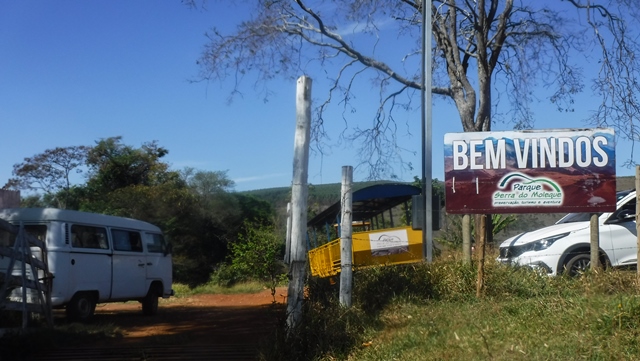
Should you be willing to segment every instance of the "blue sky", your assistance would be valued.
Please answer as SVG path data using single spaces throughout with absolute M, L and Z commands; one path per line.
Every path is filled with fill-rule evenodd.
M 229 102 L 230 83 L 192 83 L 198 73 L 196 62 L 206 42 L 205 32 L 214 26 L 230 32 L 245 15 L 247 9 L 231 7 L 221 2 L 208 2 L 207 11 L 188 8 L 178 0 L 151 1 L 97 0 L 16 1 L 0 0 L 0 121 L 3 136 L 0 145 L 0 184 L 11 177 L 12 166 L 25 158 L 57 146 L 90 145 L 101 138 L 121 135 L 125 144 L 136 146 L 155 139 L 170 152 L 165 159 L 175 169 L 190 167 L 202 170 L 225 171 L 235 182 L 237 191 L 275 187 L 286 187 L 291 185 L 295 123 L 295 81 L 275 81 L 269 85 L 276 93 L 265 102 L 260 90 L 253 89 L 251 81 L 243 83 L 242 94 Z M 311 154 L 308 183 L 317 184 L 340 182 L 342 166 L 357 164 L 356 150 L 348 145 L 335 144 L 327 155 Z M 443 179 L 443 138 L 445 133 L 462 131 L 458 115 L 450 104 L 436 101 L 433 110 L 433 178 Z M 420 110 L 416 109 L 405 114 L 400 123 L 412 124 L 411 130 L 400 129 L 400 142 L 416 155 L 407 152 L 404 158 L 415 166 L 415 170 L 398 173 L 401 180 L 409 181 L 420 174 Z M 562 128 L 583 127 L 591 99 L 586 97 L 578 101 L 575 113 L 559 114 L 550 104 L 537 111 L 537 129 L 557 128 L 561 119 Z M 313 97 L 319 102 L 327 85 L 323 78 L 308 74 L 313 80 Z M 619 142 L 616 150 L 619 166 L 631 153 L 630 144 Z M 335 123 L 327 127 L 334 142 L 344 123 L 336 116 Z M 361 104 L 374 106 L 377 98 L 364 92 L 359 97 Z M 362 169 L 356 169 L 353 180 L 362 182 L 368 173 Z M 617 175 L 633 175 L 634 170 L 618 167 Z

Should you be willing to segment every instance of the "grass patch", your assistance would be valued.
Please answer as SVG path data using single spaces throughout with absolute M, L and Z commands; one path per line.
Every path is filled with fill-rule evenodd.
M 331 285 L 321 280 L 313 280 L 309 284 L 310 293 L 304 322 L 314 326 L 314 331 L 303 329 L 288 342 L 306 351 L 303 357 L 275 357 L 264 359 L 347 360 L 617 360 L 637 360 L 640 353 L 640 298 L 635 271 L 612 270 L 595 273 L 588 272 L 579 278 L 549 277 L 526 268 L 509 267 L 489 262 L 486 266 L 486 287 L 482 298 L 475 298 L 476 267 L 449 260 L 425 264 L 373 268 L 354 272 L 353 308 L 346 310 L 339 307 L 337 301 L 338 284 Z M 275 341 L 272 348 L 279 347 Z

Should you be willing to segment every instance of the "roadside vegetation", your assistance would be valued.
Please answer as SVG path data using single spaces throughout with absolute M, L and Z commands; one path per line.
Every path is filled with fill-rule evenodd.
M 433 263 L 365 269 L 354 273 L 353 307 L 349 309 L 340 308 L 338 301 L 339 286 L 326 279 L 314 279 L 309 281 L 309 295 L 302 328 L 291 333 L 288 339 L 286 329 L 263 352 L 263 360 L 601 360 L 635 360 L 640 352 L 640 303 L 634 271 L 614 270 L 585 274 L 578 278 L 560 277 L 551 278 L 526 268 L 517 268 L 489 263 L 486 268 L 486 287 L 482 298 L 475 298 L 476 271 L 474 266 L 465 265 L 449 256 Z
M 462 263 L 456 255 L 441 257 L 431 264 L 377 267 L 354 272 L 353 308 L 345 309 L 338 302 L 339 279 L 309 278 L 302 326 L 295 330 L 286 330 L 283 314 L 278 330 L 265 342 L 261 352 L 261 360 L 346 360 L 611 360 L 635 360 L 640 352 L 640 299 L 636 282 L 636 272 L 631 270 L 609 270 L 598 273 L 587 273 L 577 278 L 545 276 L 526 268 L 509 267 L 488 262 L 486 268 L 486 288 L 481 298 L 475 297 L 476 267 Z M 0 338 L 0 345 L 29 345 L 29 350 L 121 337 L 122 330 L 114 325 L 71 324 L 56 325 L 52 330 L 44 327 L 24 336 L 7 336 Z M 262 280 L 246 280 L 222 286 L 214 274 L 209 282 L 194 287 L 184 284 L 174 284 L 178 297 L 196 294 L 258 292 L 266 287 Z

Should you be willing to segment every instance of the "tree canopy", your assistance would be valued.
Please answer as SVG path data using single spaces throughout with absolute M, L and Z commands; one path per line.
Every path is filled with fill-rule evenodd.
M 251 196 L 233 192 L 234 183 L 224 171 L 206 171 L 191 169 L 180 171 L 173 170 L 162 158 L 169 152 L 156 142 L 148 142 L 139 147 L 124 144 L 120 136 L 98 140 L 93 146 L 58 147 L 33 156 L 14 166 L 14 178 L 4 187 L 16 189 L 27 189 L 44 193 L 31 196 L 23 200 L 23 206 L 65 208 L 140 219 L 158 225 L 173 244 L 174 277 L 178 281 L 193 284 L 207 281 L 217 265 L 227 259 L 228 245 L 245 239 L 244 234 L 248 231 L 244 224 L 249 221 L 258 226 L 273 226 L 274 212 L 270 204 Z M 81 182 L 73 183 L 68 174 L 77 169 L 87 169 L 86 176 Z
M 640 138 L 638 118 L 640 108 L 635 94 L 639 92 L 638 27 L 632 26 L 639 17 L 636 4 L 629 0 L 550 0 L 534 1 L 500 0 L 431 0 L 433 48 L 428 50 L 433 60 L 433 94 L 455 103 L 463 131 L 489 131 L 497 121 L 516 129 L 532 129 L 535 125 L 535 109 L 543 98 L 552 106 L 563 112 L 572 112 L 577 95 L 587 91 L 599 99 L 586 123 L 597 127 L 613 127 L 619 136 L 633 142 Z M 201 79 L 218 82 L 231 76 L 237 86 L 231 92 L 237 92 L 244 78 L 253 78 L 259 85 L 280 76 L 292 79 L 302 74 L 324 75 L 331 85 L 317 109 L 313 129 L 313 137 L 319 146 L 327 136 L 325 115 L 330 106 L 342 107 L 345 124 L 344 138 L 360 142 L 362 162 L 369 165 L 371 178 L 388 175 L 404 149 L 395 136 L 399 127 L 393 114 L 417 107 L 422 83 L 421 61 L 422 47 L 422 0 L 343 1 L 335 0 L 257 0 L 253 11 L 230 34 L 212 28 L 200 60 Z M 355 85 L 370 82 L 377 93 L 379 106 L 368 113 L 369 124 L 358 123 L 362 113 L 354 114 Z M 418 122 L 407 127 L 419 130 Z M 186 2 L 196 7 L 198 2 L 193 0 Z

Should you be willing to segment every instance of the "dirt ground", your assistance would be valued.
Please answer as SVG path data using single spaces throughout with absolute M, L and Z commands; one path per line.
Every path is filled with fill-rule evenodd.
M 99 337 L 92 341 L 83 340 L 81 344 L 70 342 L 59 349 L 28 358 L 42 360 L 121 360 L 125 359 L 148 360 L 205 360 L 222 359 L 235 360 L 254 359 L 258 349 L 276 329 L 278 322 L 282 319 L 286 305 L 286 288 L 278 288 L 274 300 L 269 289 L 258 293 L 229 295 L 197 295 L 185 297 L 173 297 L 165 300 L 161 299 L 158 314 L 153 316 L 142 315 L 141 305 L 136 302 L 100 304 L 96 307 L 95 316 L 91 324 L 95 326 L 104 325 L 106 329 L 115 329 L 113 337 Z M 64 312 L 56 312 L 53 319 L 56 324 L 65 323 Z M 133 350 L 144 350 L 144 357 L 133 356 Z M 219 355 L 217 359 L 211 355 Z
M 173 340 L 190 344 L 210 343 L 214 340 L 228 340 L 237 343 L 255 343 L 256 338 L 270 332 L 280 316 L 286 300 L 286 288 L 278 288 L 275 297 L 275 303 L 270 290 L 264 290 L 258 293 L 248 294 L 232 294 L 228 295 L 214 294 L 195 295 L 182 298 L 161 299 L 158 314 L 153 316 L 143 316 L 140 303 L 134 302 L 101 304 L 97 306 L 93 324 L 114 324 L 122 331 L 123 337 L 117 340 L 118 344 L 160 344 L 165 345 Z

